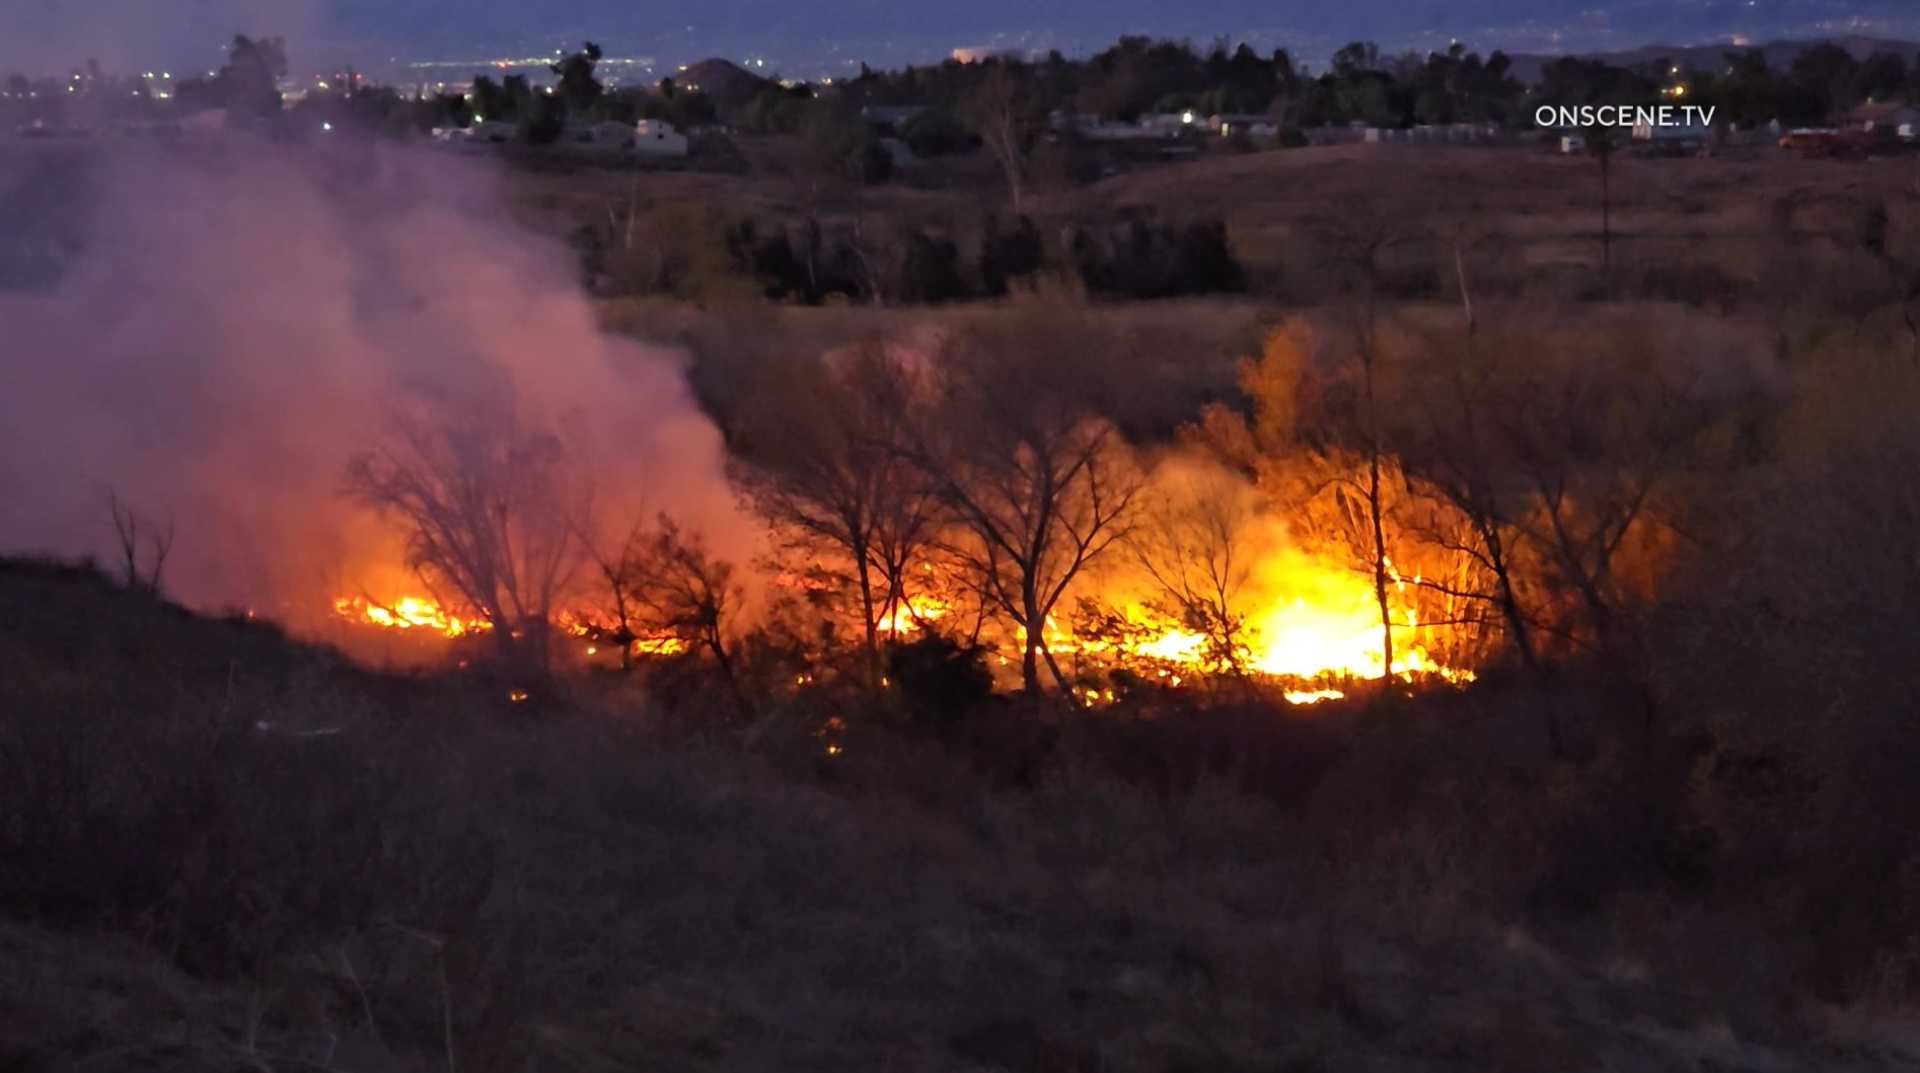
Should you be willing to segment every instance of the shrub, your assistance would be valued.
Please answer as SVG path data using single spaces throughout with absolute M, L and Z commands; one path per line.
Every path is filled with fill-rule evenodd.
M 914 641 L 893 647 L 887 654 L 887 673 L 910 719 L 947 726 L 984 707 L 992 697 L 993 681 L 982 649 L 968 646 L 930 632 Z

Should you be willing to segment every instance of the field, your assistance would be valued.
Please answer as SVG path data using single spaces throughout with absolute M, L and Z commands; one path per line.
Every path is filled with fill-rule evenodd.
M 1046 233 L 1075 222 L 1106 220 L 1134 211 L 1169 220 L 1222 219 L 1255 294 L 1295 305 L 1327 300 L 1323 279 L 1329 244 L 1375 231 L 1412 275 L 1447 275 L 1455 243 L 1469 249 L 1490 285 L 1541 303 L 1597 294 L 1603 230 L 1600 168 L 1592 157 L 1562 156 L 1541 147 L 1417 147 L 1356 144 L 1240 154 L 1216 152 L 1189 163 L 1135 169 L 1085 185 L 1044 189 L 1027 208 Z M 1695 302 L 1729 303 L 1759 281 L 1778 250 L 1802 255 L 1856 242 L 1865 212 L 1883 202 L 1904 220 L 1920 192 L 1920 153 L 1852 162 L 1797 159 L 1766 146 L 1750 146 L 1704 159 L 1617 155 L 1610 168 L 1610 225 L 1616 292 Z M 961 235 L 990 213 L 1008 215 L 1002 180 L 977 160 L 961 182 L 946 174 L 933 186 L 848 187 L 785 173 L 776 167 L 744 174 L 619 172 L 590 168 L 523 175 L 516 183 L 516 200 L 536 225 L 555 234 L 638 201 L 645 208 L 696 203 L 726 214 L 763 220 L 912 221 Z
M 1023 776 L 994 771 L 995 753 L 882 730 L 860 732 L 831 760 L 778 714 L 744 728 L 678 728 L 561 708 L 532 716 L 470 682 L 368 675 L 256 625 L 205 620 L 114 588 L 87 571 L 16 562 L 0 569 L 9 815 L 0 1057 L 10 1069 L 843 1069 L 1168 1070 L 1896 1068 L 1920 1059 L 1910 1021 L 1797 997 L 1768 951 L 1742 943 L 1732 921 L 1638 898 L 1600 910 L 1590 899 L 1633 865 L 1629 819 L 1502 807 L 1556 780 L 1556 798 L 1588 794 L 1604 768 L 1536 773 L 1510 695 L 1262 727 L 1220 714 L 1184 727 L 1185 747 L 1139 724 L 1133 757 L 1187 768 L 1156 788 L 1064 740 Z
M 275 147 L 241 141 L 177 151 L 35 150 L 0 166 L 0 317 L 14 333 L 0 444 L 0 720 L 0 1069 L 362 1071 L 879 1069 L 1069 1071 L 1898 1069 L 1920 1062 L 1920 813 L 1910 616 L 1919 589 L 1920 163 L 1796 161 L 1757 149 L 1700 159 L 1614 158 L 1603 224 L 1598 163 L 1524 148 L 1347 147 L 1227 154 L 1037 190 L 1027 207 L 1038 252 L 1010 282 L 984 268 L 1008 208 L 986 162 L 870 188 L 802 178 L 767 144 L 737 173 L 479 162 L 428 149 Z M 771 264 L 842 283 L 772 297 Z

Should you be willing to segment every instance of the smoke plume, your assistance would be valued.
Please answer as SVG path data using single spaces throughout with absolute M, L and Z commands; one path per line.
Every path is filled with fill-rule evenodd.
M 177 536 L 164 581 L 169 594 L 201 608 L 252 608 L 302 627 L 323 622 L 333 594 L 389 595 L 406 580 L 400 533 L 341 494 L 348 459 L 376 443 L 400 410 L 459 420 L 505 401 L 519 423 L 561 433 L 594 486 L 595 514 L 608 523 L 669 509 L 736 558 L 747 553 L 724 478 L 721 437 L 691 399 L 676 355 L 602 335 L 567 250 L 510 222 L 505 182 L 481 164 L 423 151 L 374 145 L 308 150 L 232 141 L 188 148 L 103 148 L 40 161 L 32 174 L 0 180 L 0 235 L 23 235 L 0 298 L 0 552 L 114 556 L 110 493 L 156 525 L 170 518 Z

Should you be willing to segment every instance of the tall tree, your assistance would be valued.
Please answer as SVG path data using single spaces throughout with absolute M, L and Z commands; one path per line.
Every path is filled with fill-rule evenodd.
M 748 404 L 731 437 L 736 459 L 729 472 L 759 514 L 770 522 L 790 552 L 811 563 L 834 589 L 851 591 L 860 617 L 867 668 L 877 679 L 883 631 L 914 611 L 907 588 L 909 567 L 922 557 L 934 535 L 939 509 L 931 485 L 903 454 L 913 413 L 913 379 L 904 365 L 877 341 L 797 370 Z
M 994 61 L 987 73 L 962 102 L 961 115 L 983 142 L 1003 171 L 1007 180 L 1013 213 L 1023 212 L 1028 182 L 1028 156 L 1038 125 L 1031 98 L 1024 92 L 1018 70 L 1007 62 Z
M 1067 681 L 1045 640 L 1051 615 L 1075 581 L 1129 531 L 1142 482 L 1117 431 L 1098 416 L 1092 389 L 1098 378 L 1087 356 L 1095 348 L 1086 320 L 1049 311 L 953 334 L 941 345 L 935 364 L 939 377 L 926 418 L 910 426 L 909 456 L 925 472 L 956 519 L 947 549 L 968 566 L 984 598 L 1022 632 L 1022 682 L 1027 693 L 1040 693 L 1043 660 L 1061 686 Z
M 477 406 L 436 412 L 398 411 L 388 420 L 384 442 L 354 457 L 347 472 L 347 493 L 400 524 L 407 538 L 407 563 L 443 605 L 456 600 L 491 623 L 499 656 L 510 664 L 544 666 L 553 610 L 584 560 L 578 527 L 587 505 L 586 491 L 576 483 L 568 449 L 557 436 L 521 422 L 507 406 Z
M 229 48 L 227 61 L 217 76 L 217 84 L 230 114 L 257 117 L 269 116 L 278 113 L 283 106 L 278 84 L 288 73 L 288 57 L 284 39 L 277 37 L 255 39 L 236 34 Z
M 550 69 L 557 77 L 556 93 L 563 101 L 572 115 L 584 116 L 600 101 L 605 92 L 605 86 L 595 77 L 596 67 L 603 55 L 600 46 L 588 40 L 581 50 L 552 65 Z

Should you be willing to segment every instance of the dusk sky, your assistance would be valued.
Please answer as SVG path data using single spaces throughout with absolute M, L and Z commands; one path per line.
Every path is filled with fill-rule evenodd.
M 1757 41 L 1828 34 L 1920 38 L 1920 5 L 1910 0 L 1360 0 L 1209 0 L 1180 6 L 1159 0 L 979 0 L 967 3 L 858 0 L 580 0 L 549 4 L 491 0 L 0 0 L 0 68 L 48 74 L 92 58 L 117 69 L 164 65 L 188 68 L 217 66 L 221 44 L 236 32 L 287 36 L 297 70 L 350 62 L 373 71 L 396 61 L 477 59 L 544 51 L 591 36 L 615 55 L 651 56 L 668 65 L 712 55 L 766 58 L 770 68 L 806 77 L 865 61 L 886 66 L 935 60 L 959 46 L 995 45 L 1085 53 L 1126 32 L 1208 41 L 1221 36 L 1267 48 L 1287 46 L 1312 64 L 1347 40 L 1369 38 L 1389 49 L 1435 47 L 1457 37 L 1478 48 L 1554 52 L 1713 42 L 1739 36 Z

